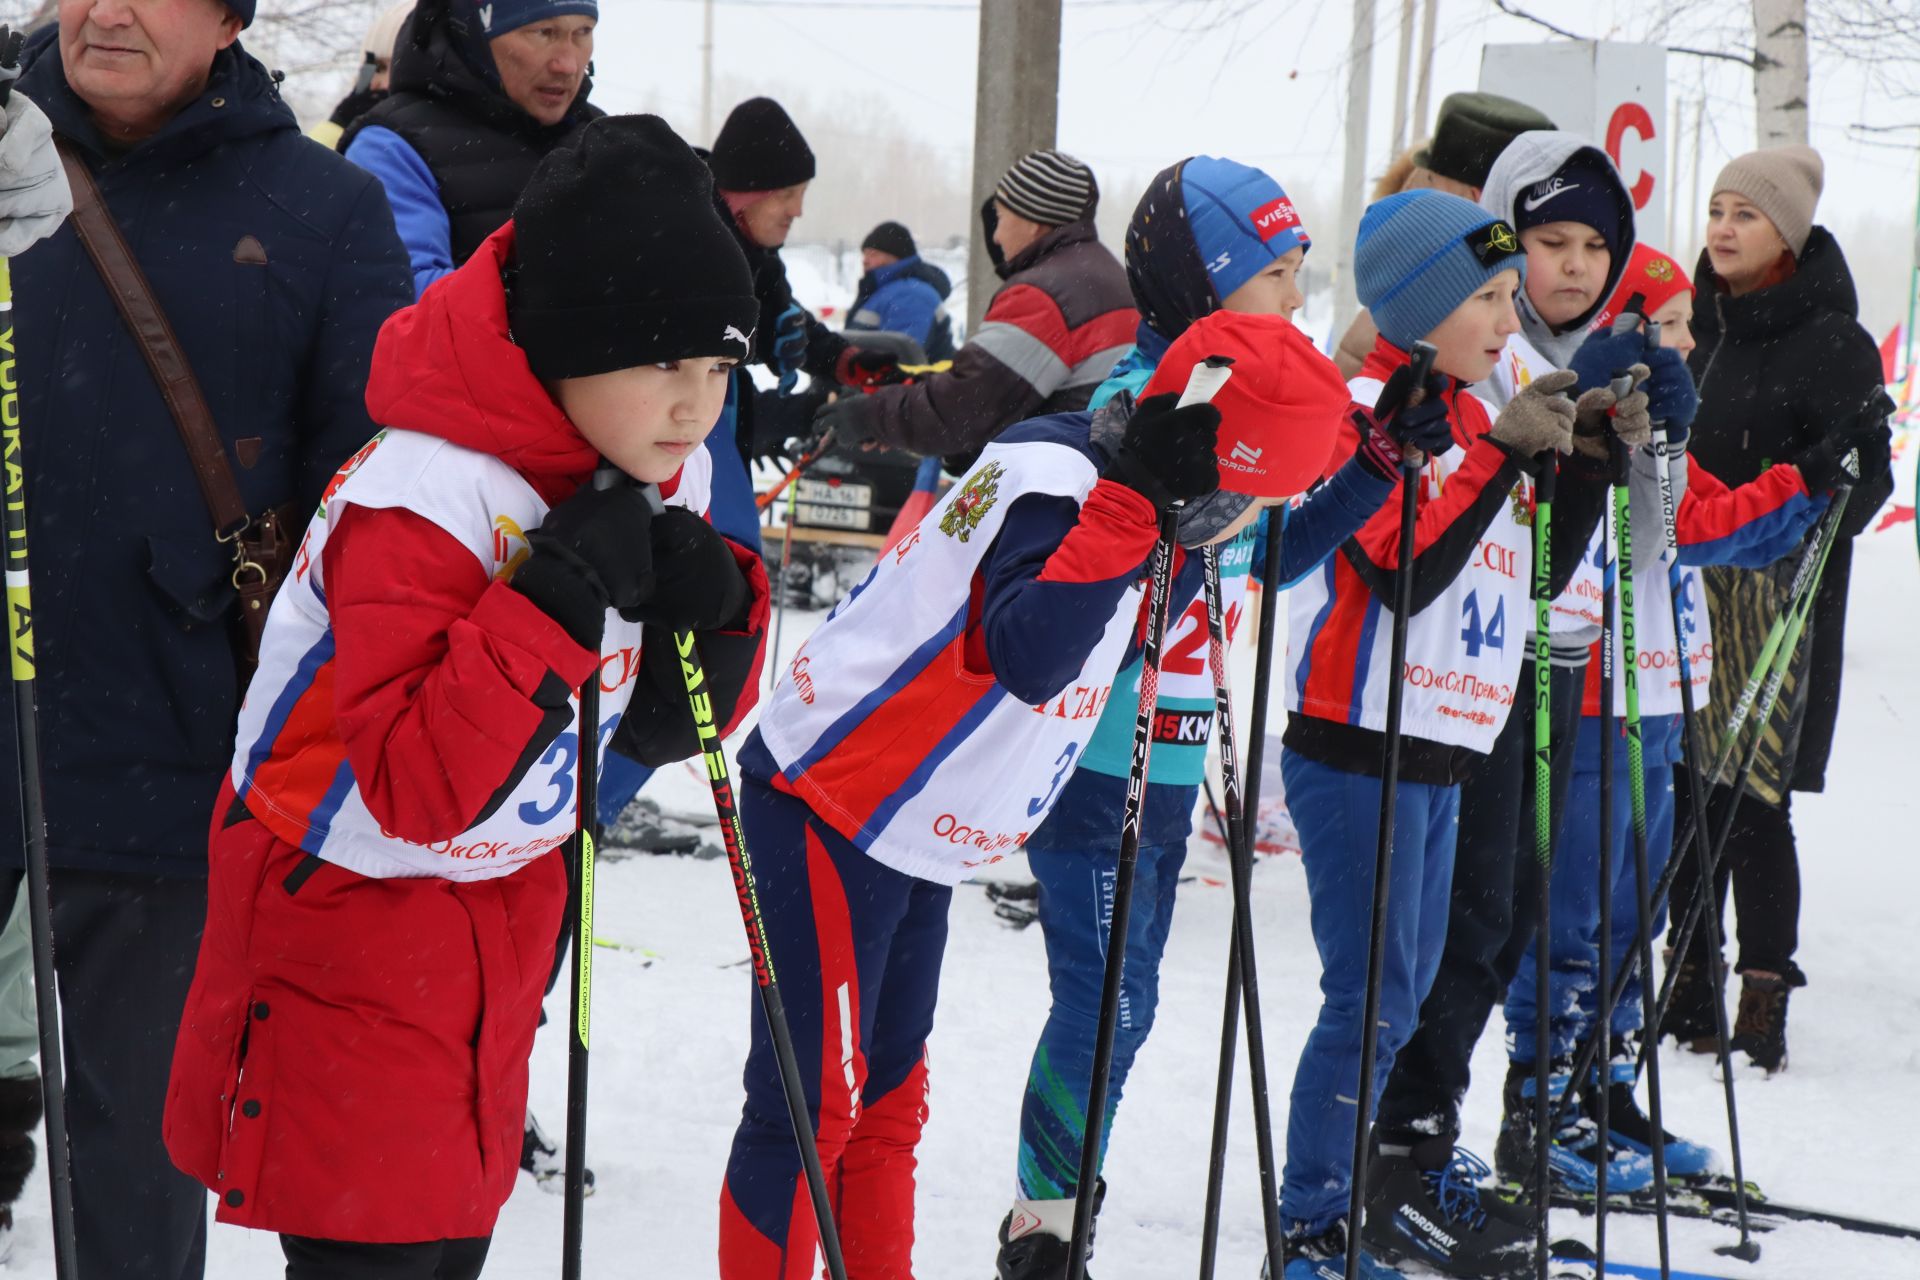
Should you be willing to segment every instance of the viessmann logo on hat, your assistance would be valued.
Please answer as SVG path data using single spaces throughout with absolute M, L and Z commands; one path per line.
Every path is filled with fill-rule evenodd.
M 1250 218 L 1261 240 L 1268 241 L 1287 229 L 1300 226 L 1301 220 L 1291 201 L 1282 195 L 1251 212 Z

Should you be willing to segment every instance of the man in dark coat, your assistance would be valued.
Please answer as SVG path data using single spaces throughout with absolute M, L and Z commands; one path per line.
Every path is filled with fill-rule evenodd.
M 1095 389 L 1132 347 L 1138 319 L 1123 266 L 1098 240 L 1093 223 L 1099 194 L 1092 172 L 1075 157 L 1045 149 L 1022 157 L 1003 177 L 982 212 L 983 228 L 997 271 L 1003 280 L 977 329 L 955 355 L 951 370 L 862 396 L 842 397 L 815 417 L 816 429 L 832 428 L 839 443 L 871 442 L 927 455 L 966 453 L 983 447 L 1007 427 L 1036 415 L 1084 409 Z
M 206 912 L 207 834 L 214 799 L 229 765 L 240 691 L 232 546 L 221 544 L 168 406 L 70 224 L 14 262 L 17 369 L 35 590 L 40 734 L 80 1268 L 89 1280 L 181 1280 L 203 1274 L 206 1192 L 172 1167 L 161 1142 L 161 1119 L 173 1044 Z M 249 513 L 313 510 L 330 475 L 373 431 L 362 397 L 374 338 L 385 317 L 411 300 L 406 259 L 381 185 L 303 135 L 268 72 L 236 43 L 254 0 L 161 0 L 146 5 L 62 5 L 60 22 L 31 43 L 17 93 L 39 105 L 97 182 L 203 390 Z M 21 831 L 16 788 L 0 786 L 0 830 Z M 6 734 L 2 770 L 13 773 L 14 736 Z
M 389 97 L 353 122 L 341 141 L 347 158 L 376 175 L 384 185 L 412 263 L 416 294 L 463 262 L 504 222 L 540 159 L 601 112 L 587 103 L 598 4 L 591 0 L 421 0 L 397 41 Z
M 1892 491 L 1881 360 L 1874 342 L 1857 320 L 1857 296 L 1846 260 L 1830 232 L 1811 223 L 1824 176 L 1821 158 L 1809 147 L 1780 147 L 1736 157 L 1715 181 L 1707 245 L 1695 274 L 1694 334 L 1699 342 L 1690 362 L 1701 389 L 1690 449 L 1706 468 L 1730 485 L 1745 484 L 1776 461 L 1796 461 L 1807 473 L 1839 481 L 1839 460 L 1857 447 L 1861 470 L 1816 594 L 1810 628 L 1774 724 L 1783 728 L 1765 746 L 1729 843 L 1718 889 L 1724 898 L 1729 867 L 1738 908 L 1738 971 L 1744 982 L 1733 1044 L 1769 1072 L 1784 1067 L 1787 993 L 1807 981 L 1796 962 L 1800 887 L 1789 794 L 1822 791 L 1839 706 L 1852 541 Z M 1717 735 L 1778 606 L 1776 598 L 1792 568 L 1791 560 L 1762 573 L 1720 569 L 1706 574 L 1716 659 L 1707 724 Z M 1667 1029 L 1686 1040 L 1711 1042 L 1714 1026 L 1701 928 Z M 1673 902 L 1688 902 L 1697 883 L 1689 860 L 1675 885 Z M 1727 788 L 1715 788 L 1710 802 L 1717 813 L 1731 799 Z

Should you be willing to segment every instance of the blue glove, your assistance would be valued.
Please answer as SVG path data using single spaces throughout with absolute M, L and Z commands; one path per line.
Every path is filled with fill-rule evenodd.
M 1598 331 L 1589 336 L 1576 351 L 1568 366 L 1578 377 L 1577 389 L 1583 391 L 1607 387 L 1615 375 L 1638 363 L 1652 364 L 1645 334 L 1636 328 L 1618 333 Z
M 1673 348 L 1657 347 L 1646 352 L 1644 359 L 1650 369 L 1650 376 L 1642 388 L 1649 396 L 1649 415 L 1655 423 L 1666 423 L 1670 440 L 1677 434 L 1684 437 L 1699 407 L 1699 396 L 1692 375 L 1680 353 Z
M 805 358 L 807 348 L 806 311 L 796 304 L 790 306 L 776 318 L 771 346 L 771 364 L 773 371 L 785 379 L 797 374 Z

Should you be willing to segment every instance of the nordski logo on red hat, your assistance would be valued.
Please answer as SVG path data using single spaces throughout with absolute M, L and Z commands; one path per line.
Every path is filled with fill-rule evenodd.
M 1286 196 L 1281 196 L 1253 211 L 1250 217 L 1262 242 L 1269 241 L 1283 231 L 1300 226 L 1301 221 L 1291 201 Z

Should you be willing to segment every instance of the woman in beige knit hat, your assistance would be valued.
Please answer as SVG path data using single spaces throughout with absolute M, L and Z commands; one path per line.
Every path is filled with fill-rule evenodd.
M 1695 274 L 1694 327 L 1699 344 L 1689 361 L 1702 393 L 1690 449 L 1706 469 L 1732 486 L 1750 481 L 1774 462 L 1794 461 L 1824 489 L 1843 479 L 1840 461 L 1857 448 L 1861 469 L 1816 596 L 1810 637 L 1802 646 L 1770 735 L 1741 803 L 1715 887 L 1723 904 L 1730 878 L 1738 915 L 1736 968 L 1743 982 L 1732 1047 L 1769 1073 L 1785 1067 L 1787 994 L 1808 980 L 1795 961 L 1800 893 L 1790 794 L 1822 790 L 1839 701 L 1851 544 L 1892 489 L 1881 365 L 1875 343 L 1858 322 L 1855 288 L 1844 255 L 1832 235 L 1813 221 L 1823 182 L 1822 157 L 1806 146 L 1784 146 L 1738 156 L 1723 169 L 1712 188 L 1706 247 Z M 1701 716 L 1711 741 L 1718 737 L 1776 611 L 1797 554 L 1766 570 L 1715 568 L 1705 571 L 1715 656 L 1709 702 Z M 1717 1027 L 1703 929 L 1680 964 L 1680 984 L 1664 1031 L 1695 1047 L 1712 1048 Z M 1677 917 L 1699 882 L 1689 858 L 1672 891 Z M 1710 828 L 1717 831 L 1733 795 L 1719 786 L 1709 796 Z M 1676 778 L 1683 813 L 1688 779 L 1681 769 Z

